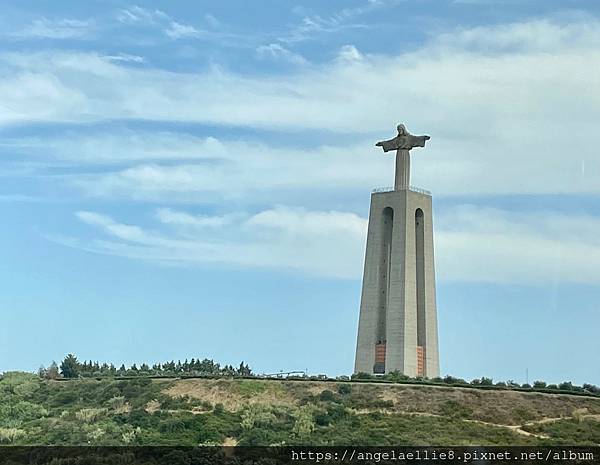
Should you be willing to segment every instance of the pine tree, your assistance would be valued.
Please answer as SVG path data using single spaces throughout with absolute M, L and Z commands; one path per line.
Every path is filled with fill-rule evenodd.
M 57 363 L 53 360 L 51 364 L 46 371 L 46 378 L 49 379 L 58 379 L 60 376 L 59 369 Z
M 81 365 L 73 354 L 68 354 L 65 358 L 61 364 L 60 369 L 62 376 L 66 378 L 74 378 L 79 376 Z

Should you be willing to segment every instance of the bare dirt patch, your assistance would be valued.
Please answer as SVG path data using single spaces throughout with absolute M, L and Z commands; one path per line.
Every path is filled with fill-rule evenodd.
M 145 411 L 150 414 L 152 414 L 159 410 L 161 406 L 160 402 L 157 400 L 152 400 L 147 403 L 145 407 Z

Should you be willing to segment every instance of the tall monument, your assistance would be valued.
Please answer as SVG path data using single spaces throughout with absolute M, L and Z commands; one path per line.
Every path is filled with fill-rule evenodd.
M 416 147 L 424 147 L 430 136 L 413 136 L 401 123 L 397 128 L 399 134 L 394 139 L 376 143 L 386 152 L 396 150 L 395 188 L 375 190 L 371 196 L 371 200 L 355 363 L 354 373 L 384 374 L 396 371 L 412 377 L 420 376 L 430 378 L 439 376 L 439 365 L 432 217 L 432 198 L 430 192 L 410 186 L 410 150 Z

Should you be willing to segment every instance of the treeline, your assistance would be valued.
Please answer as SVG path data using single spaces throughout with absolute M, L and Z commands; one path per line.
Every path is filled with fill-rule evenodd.
M 399 382 L 422 384 L 429 384 L 476 387 L 487 388 L 530 390 L 548 392 L 546 391 L 569 392 L 587 394 L 600 395 L 600 387 L 587 383 L 583 384 L 582 386 L 574 385 L 570 382 L 564 382 L 557 384 L 548 384 L 543 381 L 535 381 L 531 384 L 526 383 L 520 384 L 511 380 L 494 382 L 492 378 L 483 377 L 475 379 L 469 382 L 463 379 L 448 375 L 443 378 L 439 377 L 431 378 L 412 378 L 398 372 L 395 372 L 383 375 L 372 375 L 365 373 L 359 373 L 352 375 L 352 379 L 357 380 L 365 380 Z
M 194 376 L 252 376 L 252 369 L 242 361 L 238 367 L 227 365 L 222 366 L 211 359 L 186 359 L 183 363 L 179 360 L 161 363 L 155 363 L 151 366 L 146 363 L 138 365 L 134 363 L 127 368 L 123 363 L 118 369 L 114 364 L 102 363 L 95 361 L 88 361 L 80 362 L 75 355 L 69 353 L 59 365 L 54 361 L 47 367 L 41 366 L 38 373 L 44 379 L 68 379 L 84 377 L 122 377 L 145 376 L 179 376 L 183 375 Z
M 156 363 L 151 366 L 146 363 L 139 365 L 133 364 L 127 368 L 123 363 L 119 368 L 112 364 L 89 361 L 80 362 L 74 354 L 68 354 L 59 366 L 55 361 L 48 367 L 41 366 L 39 370 L 40 377 L 47 379 L 62 379 L 112 377 L 176 376 L 245 377 L 261 377 L 254 374 L 248 365 L 243 362 L 237 367 L 230 365 L 222 366 L 211 359 L 196 359 Z M 446 386 L 473 387 L 484 389 L 511 389 L 525 391 L 568 393 L 600 396 L 600 387 L 587 383 L 579 386 L 567 381 L 556 384 L 549 384 L 543 381 L 535 381 L 531 384 L 526 383 L 520 384 L 511 380 L 494 382 L 493 378 L 483 377 L 469 381 L 448 375 L 444 377 L 427 378 L 419 377 L 413 378 L 397 372 L 393 372 L 383 375 L 373 375 L 365 373 L 358 373 L 351 376 L 340 376 L 334 379 L 340 381 L 365 381 Z M 309 380 L 334 380 L 324 375 L 312 376 L 287 376 L 288 379 Z

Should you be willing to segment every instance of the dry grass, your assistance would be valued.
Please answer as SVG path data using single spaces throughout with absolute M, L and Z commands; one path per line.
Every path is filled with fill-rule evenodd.
M 157 400 L 152 400 L 147 403 L 145 407 L 145 411 L 150 414 L 152 414 L 159 410 L 161 406 L 160 402 Z
M 220 403 L 229 411 L 237 411 L 250 404 L 277 406 L 292 406 L 296 404 L 296 400 L 291 397 L 282 386 L 269 381 L 259 380 L 218 380 L 188 379 L 178 381 L 173 385 L 162 391 L 165 394 L 177 398 L 186 396 L 192 399 L 198 399 L 208 402 L 213 406 Z
M 520 425 L 529 421 L 538 421 L 547 418 L 559 418 L 570 417 L 583 409 L 592 414 L 600 414 L 600 399 L 563 395 L 554 395 L 513 391 L 488 391 L 463 388 L 441 388 L 426 386 L 387 385 L 377 386 L 372 384 L 352 385 L 353 392 L 360 392 L 373 398 L 393 402 L 394 410 L 401 412 L 447 414 L 447 406 L 451 403 L 463 409 L 463 413 L 468 412 L 467 417 L 471 419 L 505 425 Z
M 546 419 L 567 418 L 580 415 L 591 416 L 600 415 L 600 399 L 568 395 L 532 393 L 512 391 L 479 390 L 466 388 L 398 385 L 367 383 L 351 383 L 351 397 L 362 398 L 370 401 L 379 400 L 392 404 L 385 411 L 400 413 L 416 413 L 446 416 L 453 413 L 453 408 L 462 418 L 500 425 L 517 426 Z M 213 406 L 220 403 L 228 410 L 236 411 L 249 404 L 277 406 L 298 406 L 302 400 L 312 396 L 317 396 L 326 390 L 337 391 L 336 383 L 315 381 L 261 380 L 216 380 L 190 379 L 176 381 L 173 385 L 164 390 L 165 394 L 175 397 L 185 396 L 210 402 Z M 381 412 L 381 406 L 373 409 Z

